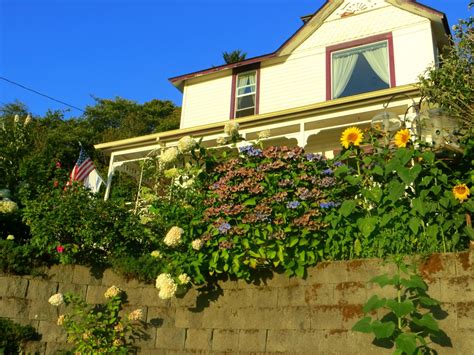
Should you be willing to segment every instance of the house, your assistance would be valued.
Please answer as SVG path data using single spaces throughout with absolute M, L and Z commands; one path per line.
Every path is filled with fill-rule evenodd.
M 115 169 L 137 174 L 136 162 L 165 147 L 174 146 L 184 134 L 203 139 L 205 146 L 217 146 L 216 139 L 223 134 L 224 124 L 230 120 L 239 121 L 241 134 L 248 140 L 255 139 L 261 130 L 270 129 L 268 144 L 300 145 L 310 152 L 321 152 L 330 158 L 339 145 L 339 136 L 346 127 L 353 126 L 368 127 L 374 116 L 386 108 L 403 118 L 410 117 L 410 111 L 418 111 L 419 92 L 414 84 L 427 67 L 438 63 L 438 56 L 449 43 L 449 28 L 445 14 L 415 1 L 401 0 L 328 0 L 313 14 L 302 17 L 303 24 L 300 29 L 274 52 L 231 64 L 219 66 L 171 78 L 171 82 L 183 95 L 180 129 L 96 145 L 96 149 L 111 154 L 109 170 L 107 195 L 110 190 L 111 179 Z

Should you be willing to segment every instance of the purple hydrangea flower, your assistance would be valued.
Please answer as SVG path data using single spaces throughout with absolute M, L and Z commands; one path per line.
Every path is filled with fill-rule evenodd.
M 309 153 L 305 155 L 305 156 L 307 160 L 312 162 L 313 161 L 320 161 L 322 159 L 322 155 L 320 154 Z
M 323 176 L 324 175 L 331 175 L 333 174 L 333 170 L 329 168 L 322 171 Z
M 288 202 L 286 206 L 288 207 L 286 208 L 295 209 L 297 208 L 302 204 L 298 201 L 291 201 L 289 202 Z
M 345 164 L 339 161 L 338 162 L 334 162 L 334 164 L 332 164 L 336 167 L 339 167 L 344 165 Z
M 225 222 L 221 224 L 218 228 L 219 233 L 222 234 L 228 234 L 226 233 L 230 230 L 231 226 L 229 223 Z

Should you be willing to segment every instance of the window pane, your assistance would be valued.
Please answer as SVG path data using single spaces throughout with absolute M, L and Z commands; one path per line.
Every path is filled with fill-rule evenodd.
M 254 108 L 248 108 L 250 109 L 240 110 L 242 111 L 237 111 L 235 116 L 236 118 L 243 117 L 247 116 L 254 115 L 255 111 L 254 112 Z
M 254 93 L 256 88 L 254 84 L 253 86 L 248 86 L 241 88 L 238 89 L 238 91 L 237 95 L 240 96 L 246 94 Z
M 247 95 L 249 96 L 244 96 L 237 99 L 237 110 L 240 110 L 246 108 L 254 107 L 255 105 L 255 95 Z
M 390 74 L 389 69 L 388 46 L 386 41 L 358 47 L 336 52 L 332 56 L 332 97 L 337 98 L 383 89 L 390 87 Z

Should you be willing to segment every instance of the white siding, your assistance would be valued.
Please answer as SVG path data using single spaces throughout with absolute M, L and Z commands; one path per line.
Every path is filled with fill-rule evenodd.
M 212 80 L 195 79 L 186 83 L 183 96 L 183 108 L 180 128 L 185 128 L 213 123 L 223 121 L 229 118 L 230 112 L 231 89 L 232 83 L 232 76 L 230 71 L 220 74 L 219 78 L 215 76 Z
M 270 60 L 262 63 L 261 70 L 259 112 L 261 114 L 312 104 L 326 100 L 326 48 L 333 45 L 391 32 L 393 37 L 395 69 L 397 86 L 417 82 L 417 76 L 423 72 L 427 66 L 434 62 L 434 52 L 430 20 L 387 4 L 383 4 L 378 7 L 352 16 L 327 20 L 283 61 Z M 205 81 L 201 78 L 198 84 L 187 84 L 183 101 L 183 111 L 182 128 L 221 121 L 229 119 L 231 88 L 231 71 L 227 71 L 227 76 Z

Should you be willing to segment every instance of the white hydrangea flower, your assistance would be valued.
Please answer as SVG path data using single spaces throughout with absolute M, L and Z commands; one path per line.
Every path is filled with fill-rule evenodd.
M 51 305 L 55 306 L 59 306 L 64 303 L 64 299 L 62 294 L 60 293 L 58 293 L 51 296 L 48 301 Z
M 17 123 L 20 121 L 20 118 L 18 114 L 17 113 L 14 117 L 14 122 Z
M 162 255 L 160 251 L 156 250 L 153 251 L 149 254 L 153 257 L 158 259 L 162 257 Z
M 194 240 L 193 240 L 191 244 L 192 244 L 192 248 L 195 250 L 199 250 L 203 247 L 204 243 L 205 242 L 201 239 L 196 239 Z
M 57 321 L 57 325 L 60 326 L 62 326 L 64 323 L 65 319 L 65 315 L 63 314 L 62 314 L 58 317 Z
M 180 284 L 184 285 L 188 284 L 191 280 L 191 278 L 185 273 L 178 275 L 178 279 L 180 283 Z
M 270 131 L 271 130 L 268 129 L 264 130 L 258 133 L 258 139 L 265 139 L 270 137 Z
M 113 344 L 116 348 L 117 347 L 124 345 L 124 343 L 122 339 L 114 339 Z
M 181 242 L 181 237 L 184 231 L 183 229 L 176 226 L 173 226 L 168 232 L 163 240 L 166 245 L 172 247 L 179 245 Z
M 13 201 L 7 199 L 5 200 L 0 201 L 0 213 L 7 214 L 15 212 L 17 209 L 18 211 L 18 205 Z
M 15 239 L 13 235 L 11 235 L 11 234 L 7 236 L 6 240 L 14 240 Z
M 188 136 L 184 136 L 178 141 L 177 146 L 180 153 L 186 153 L 190 151 L 196 146 L 196 142 L 192 137 Z
M 239 124 L 236 122 L 232 120 L 232 121 L 227 122 L 224 127 L 224 133 L 228 135 L 229 136 L 233 136 L 233 135 L 238 133 L 239 128 Z
M 163 273 L 158 276 L 156 280 L 156 287 L 159 291 L 159 297 L 162 299 L 168 299 L 172 298 L 175 294 L 178 288 L 176 283 L 173 279 L 169 273 Z
M 109 289 L 108 288 L 104 294 L 104 297 L 107 298 L 112 298 L 118 296 L 121 292 L 120 288 L 116 287 L 118 286 L 113 285 Z
M 169 164 L 175 161 L 176 161 L 178 154 L 178 150 L 176 147 L 172 147 L 170 148 L 169 148 L 164 151 L 163 152 L 160 157 L 160 162 L 163 164 Z
M 131 321 L 141 320 L 143 317 L 143 310 L 141 309 L 137 309 L 133 311 L 128 315 L 128 319 Z

